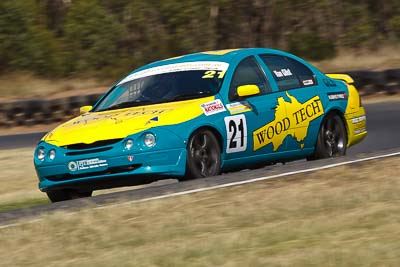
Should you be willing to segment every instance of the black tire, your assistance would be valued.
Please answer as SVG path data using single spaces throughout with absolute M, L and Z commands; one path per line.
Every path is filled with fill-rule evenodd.
M 192 135 L 189 141 L 187 148 L 186 171 L 185 176 L 179 180 L 186 180 L 214 176 L 220 174 L 221 168 L 221 150 L 220 145 L 216 137 L 211 131 L 207 130 L 199 130 Z
M 315 151 L 313 156 L 308 159 L 312 159 L 310 160 L 328 158 L 342 156 L 346 154 L 347 138 L 347 132 L 345 126 L 341 117 L 337 114 L 332 113 L 325 117 L 321 125 L 318 135 Z
M 63 201 L 80 198 L 89 197 L 92 195 L 92 191 L 84 191 L 70 190 L 64 189 L 66 190 L 58 190 L 50 191 L 46 192 L 48 196 L 52 203 L 57 202 Z

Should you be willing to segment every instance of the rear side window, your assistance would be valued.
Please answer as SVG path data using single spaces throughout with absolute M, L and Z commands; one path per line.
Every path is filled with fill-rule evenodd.
M 297 77 L 300 81 L 302 86 L 305 87 L 309 86 L 316 85 L 316 81 L 314 73 L 307 67 L 303 64 L 295 60 L 290 58 L 286 58 L 287 61 L 293 66 L 295 73 Z
M 315 77 L 312 71 L 307 67 L 303 64 L 295 60 L 283 56 L 273 55 L 259 55 L 272 73 L 272 75 L 277 83 L 278 87 L 280 91 L 296 88 L 306 87 L 316 85 Z
M 237 87 L 244 85 L 248 85 L 252 84 L 257 85 L 260 89 L 260 94 L 265 94 L 271 92 L 271 88 L 264 74 L 256 60 L 253 56 L 244 59 L 239 63 L 236 69 L 231 82 L 229 94 L 229 99 L 232 101 L 238 98 L 237 93 Z

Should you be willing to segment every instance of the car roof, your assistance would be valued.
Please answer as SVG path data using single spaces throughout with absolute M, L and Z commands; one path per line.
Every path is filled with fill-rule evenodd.
M 164 65 L 178 63 L 198 61 L 217 61 L 230 63 L 236 56 L 243 56 L 256 54 L 267 53 L 275 54 L 280 55 L 290 55 L 283 51 L 273 49 L 265 48 L 240 48 L 238 49 L 231 49 L 208 51 L 202 52 L 184 55 L 167 59 L 154 62 L 150 63 L 135 70 L 132 73 L 137 71 L 159 66 Z

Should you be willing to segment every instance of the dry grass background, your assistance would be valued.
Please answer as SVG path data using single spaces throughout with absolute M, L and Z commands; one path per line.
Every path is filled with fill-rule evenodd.
M 338 55 L 334 58 L 317 62 L 312 63 L 326 73 L 331 72 L 337 71 L 360 70 L 364 70 L 368 69 L 373 70 L 381 70 L 400 67 L 400 45 L 396 46 L 384 46 L 379 49 L 375 51 L 363 50 L 345 50 L 339 51 Z
M 220 266 L 399 266 L 400 260 L 400 157 L 397 157 L 295 176 L 289 179 L 262 182 L 167 199 L 140 203 L 129 203 L 101 209 L 84 210 L 71 214 L 61 213 L 45 216 L 42 220 L 0 230 L 0 265 L 7 266 Z
M 92 78 L 65 78 L 51 79 L 41 78 L 25 72 L 19 72 L 17 73 L 11 73 L 0 75 L 0 102 L 4 102 L 22 99 L 39 98 L 60 98 L 70 96 L 95 93 L 103 93 L 112 85 L 112 81 L 102 81 Z
M 37 77 L 29 73 L 20 72 L 18 73 L 7 73 L 0 76 L 0 102 L 10 101 L 20 99 L 27 99 L 35 97 L 40 98 L 52 98 L 95 93 L 104 93 L 115 81 L 105 76 L 103 80 L 92 78 L 79 77 L 65 78 L 49 79 Z M 338 55 L 334 58 L 312 63 L 324 72 L 343 71 L 361 69 L 370 69 L 379 70 L 391 68 L 400 68 L 400 45 L 398 46 L 390 46 L 380 47 L 377 51 L 361 50 L 345 50 L 339 51 Z

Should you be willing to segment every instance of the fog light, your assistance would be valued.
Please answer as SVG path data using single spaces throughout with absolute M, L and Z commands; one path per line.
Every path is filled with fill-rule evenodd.
M 129 139 L 125 141 L 125 148 L 126 150 L 130 150 L 133 146 L 133 144 L 134 144 L 132 139 Z
M 56 151 L 53 149 L 52 149 L 48 152 L 48 156 L 50 160 L 54 160 L 56 156 Z
M 40 147 L 37 151 L 37 156 L 38 160 L 43 161 L 45 157 L 46 153 L 45 154 L 45 149 L 42 147 Z
M 144 144 L 148 147 L 152 147 L 156 144 L 156 140 L 155 135 L 151 133 L 147 133 L 144 137 Z

